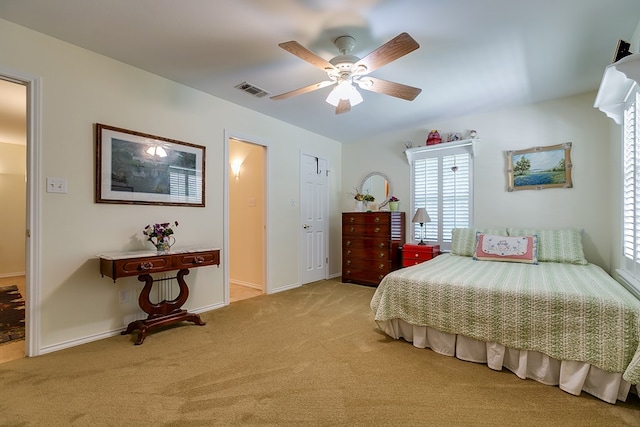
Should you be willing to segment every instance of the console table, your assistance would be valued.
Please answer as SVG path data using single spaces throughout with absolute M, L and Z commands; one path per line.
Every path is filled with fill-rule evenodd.
M 140 308 L 149 315 L 146 319 L 133 321 L 128 326 L 121 334 L 129 334 L 138 329 L 138 338 L 134 344 L 138 345 L 142 344 L 151 329 L 183 321 L 189 321 L 201 326 L 205 324 L 198 314 L 191 313 L 181 308 L 188 298 L 189 292 L 184 276 L 189 274 L 190 268 L 214 265 L 220 266 L 220 250 L 208 248 L 176 249 L 164 254 L 159 254 L 153 251 L 120 252 L 100 254 L 100 275 L 110 277 L 115 282 L 118 278 L 138 275 L 138 280 L 145 283 L 138 300 Z M 175 299 L 168 301 L 164 300 L 158 303 L 151 303 L 150 294 L 155 281 L 150 274 L 179 270 L 176 277 L 179 287 L 179 294 Z

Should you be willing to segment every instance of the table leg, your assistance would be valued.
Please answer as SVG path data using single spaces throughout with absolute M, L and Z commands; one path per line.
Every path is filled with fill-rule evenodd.
M 149 330 L 163 326 L 184 321 L 188 321 L 198 325 L 205 325 L 198 314 L 191 313 L 181 309 L 182 305 L 186 302 L 189 294 L 188 286 L 184 280 L 184 276 L 190 274 L 188 269 L 179 270 L 176 278 L 179 285 L 179 295 L 174 299 L 169 301 L 165 300 L 158 303 L 152 303 L 150 300 L 150 293 L 154 283 L 154 279 L 148 274 L 138 276 L 138 280 L 145 283 L 138 300 L 140 308 L 148 314 L 148 319 L 132 321 L 128 326 L 121 334 L 131 334 L 133 331 L 138 330 L 138 338 L 135 344 L 139 345 L 143 343 Z

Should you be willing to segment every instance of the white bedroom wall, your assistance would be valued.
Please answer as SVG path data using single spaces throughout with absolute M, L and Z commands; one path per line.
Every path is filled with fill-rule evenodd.
M 111 279 L 100 277 L 96 253 L 145 248 L 141 229 L 151 222 L 179 220 L 175 236 L 179 245 L 207 245 L 223 248 L 223 221 L 224 131 L 228 130 L 269 143 L 269 199 L 268 226 L 272 237 L 268 242 L 268 279 L 274 292 L 299 285 L 298 202 L 292 207 L 289 200 L 299 198 L 299 151 L 303 150 L 327 158 L 335 170 L 341 170 L 341 147 L 338 143 L 146 72 L 0 19 L 0 67 L 40 77 L 42 81 L 42 177 L 65 177 L 68 181 L 68 194 L 51 194 L 44 192 L 44 182 L 38 183 L 41 189 L 41 266 L 40 301 L 31 301 L 41 315 L 40 352 L 46 352 L 105 336 L 122 328 L 124 316 L 138 310 L 134 297 L 126 304 L 118 304 L 118 289 L 140 290 L 141 285 L 135 278 L 121 279 L 115 285 Z M 206 208 L 98 204 L 94 203 L 94 123 L 100 123 L 206 146 Z M 213 309 L 223 304 L 223 266 L 194 269 L 187 278 L 192 287 L 186 308 L 197 310 Z M 329 176 L 331 217 L 339 216 L 340 172 Z M 334 272 L 340 270 L 340 256 L 338 250 L 330 261 Z M 339 230 L 334 229 L 332 239 L 339 242 Z
M 443 121 L 428 123 L 422 128 L 402 131 L 343 146 L 343 210 L 353 209 L 352 198 L 347 195 L 366 173 L 375 170 L 388 174 L 394 187 L 394 192 L 401 200 L 401 210 L 408 211 L 410 199 L 409 165 L 403 152 L 405 141 L 412 141 L 414 146 L 424 145 L 429 130 L 437 129 L 443 134 L 475 129 L 482 141 L 477 144 L 474 176 L 475 224 L 479 226 L 581 227 L 585 229 L 584 239 L 585 253 L 588 259 L 608 270 L 610 266 L 610 233 L 611 197 L 610 190 L 612 166 L 609 126 L 606 116 L 593 108 L 595 92 L 561 99 Z M 554 189 L 507 192 L 506 151 L 558 144 L 572 141 L 573 178 L 574 189 Z M 408 222 L 413 212 L 407 212 Z

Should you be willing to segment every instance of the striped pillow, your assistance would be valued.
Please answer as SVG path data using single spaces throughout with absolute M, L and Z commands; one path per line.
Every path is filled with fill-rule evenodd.
M 452 231 L 452 235 L 451 254 L 462 256 L 473 257 L 476 247 L 476 233 L 480 232 L 494 235 L 507 236 L 506 229 L 493 229 L 485 228 L 487 229 L 465 228 L 454 228 Z
M 512 236 L 533 235 L 538 235 L 538 262 L 553 262 L 584 265 L 589 264 L 584 256 L 582 241 L 581 230 L 576 228 L 558 229 L 538 229 L 516 228 L 507 228 L 508 235 Z

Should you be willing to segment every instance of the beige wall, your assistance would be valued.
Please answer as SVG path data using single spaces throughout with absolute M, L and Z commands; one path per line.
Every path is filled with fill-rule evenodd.
M 148 248 L 141 231 L 147 223 L 159 221 L 180 221 L 175 236 L 179 245 L 208 245 L 222 248 L 226 231 L 223 226 L 224 200 L 224 131 L 229 130 L 269 141 L 269 192 L 271 212 L 267 212 L 269 234 L 275 237 L 269 241 L 268 278 L 272 292 L 299 285 L 298 203 L 293 208 L 288 201 L 299 198 L 299 151 L 305 150 L 329 159 L 337 169 L 341 169 L 341 145 L 336 142 L 91 52 L 0 19 L 0 67 L 39 77 L 42 82 L 41 177 L 65 177 L 68 182 L 68 194 L 49 194 L 44 191 L 44 182 L 39 182 L 41 218 L 40 299 L 30 302 L 41 315 L 40 353 L 113 334 L 121 328 L 125 317 L 138 310 L 136 301 L 119 304 L 118 289 L 126 288 L 138 291 L 142 286 L 135 278 L 121 279 L 115 284 L 109 279 L 100 277 L 96 255 L 103 252 Z M 206 146 L 206 208 L 94 204 L 94 123 L 100 123 Z M 223 306 L 223 266 L 194 269 L 188 277 L 192 291 L 185 307 L 195 310 L 207 310 Z M 333 218 L 339 216 L 340 173 L 336 173 L 329 181 Z M 340 269 L 339 253 L 330 260 L 333 272 Z M 340 241 L 335 229 L 332 239 Z
M 230 169 L 229 174 L 229 275 L 231 282 L 263 289 L 264 276 L 265 222 L 265 211 L 264 186 L 266 149 L 262 146 L 232 139 L 229 142 L 229 155 L 230 163 L 237 161 L 242 163 L 240 175 L 237 179 Z
M 25 274 L 25 219 L 26 185 L 25 181 L 26 173 L 26 146 L 0 142 L 0 222 L 2 226 L 2 238 L 0 238 L 0 277 L 5 277 Z
M 343 209 L 352 209 L 352 198 L 347 195 L 369 171 L 377 170 L 387 174 L 391 179 L 395 193 L 401 200 L 401 209 L 407 211 L 410 201 L 410 167 L 403 152 L 405 141 L 412 141 L 415 146 L 424 145 L 429 130 L 438 128 L 442 133 L 461 132 L 476 128 L 481 142 L 477 144 L 474 175 L 474 223 L 479 226 L 581 227 L 585 229 L 584 245 L 586 258 L 608 270 L 610 266 L 611 236 L 610 222 L 612 197 L 610 189 L 613 171 L 612 160 L 612 144 L 609 121 L 604 114 L 593 108 L 595 92 L 556 100 L 444 121 L 426 123 L 421 129 L 410 129 L 343 146 L 343 187 L 342 203 Z M 558 144 L 572 141 L 573 178 L 574 188 L 507 192 L 506 151 Z

